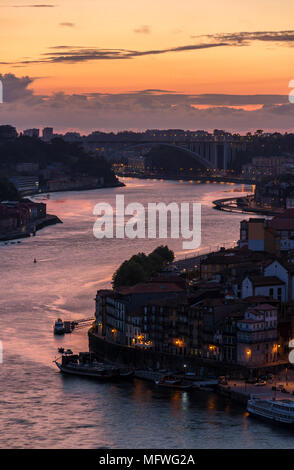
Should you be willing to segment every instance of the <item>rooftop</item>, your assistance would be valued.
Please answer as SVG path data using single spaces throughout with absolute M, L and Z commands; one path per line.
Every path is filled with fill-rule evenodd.
M 122 295 L 142 294 L 155 293 L 168 293 L 177 292 L 181 293 L 185 290 L 178 285 L 179 284 L 168 282 L 169 283 L 150 282 L 148 283 L 139 283 L 133 286 L 129 287 L 123 287 L 116 289 L 116 292 Z
M 290 230 L 288 231 L 294 230 L 294 209 L 288 209 L 281 214 L 275 217 L 269 222 L 269 226 L 270 228 L 274 228 L 276 230 Z
M 249 276 L 249 278 L 254 286 L 256 287 L 261 286 L 283 285 L 285 284 L 285 283 L 275 276 Z

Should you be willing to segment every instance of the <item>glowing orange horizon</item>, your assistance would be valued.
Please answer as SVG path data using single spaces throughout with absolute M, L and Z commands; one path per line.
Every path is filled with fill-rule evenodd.
M 27 75 L 38 78 L 33 85 L 36 93 L 52 93 L 60 91 L 71 93 L 111 92 L 116 93 L 151 88 L 156 88 L 186 93 L 234 93 L 239 94 L 272 93 L 287 94 L 288 81 L 292 78 L 291 61 L 292 48 L 282 42 L 255 40 L 249 41 L 247 45 L 228 45 L 198 50 L 187 50 L 134 57 L 129 59 L 84 61 L 73 64 L 60 62 L 47 63 L 48 54 L 53 53 L 58 46 L 69 46 L 75 48 L 95 48 L 100 50 L 153 51 L 183 48 L 188 45 L 228 41 L 219 39 L 211 39 L 210 35 L 235 32 L 282 31 L 291 30 L 294 7 L 292 0 L 284 0 L 282 9 L 272 0 L 248 1 L 245 6 L 241 1 L 230 0 L 203 2 L 184 0 L 179 3 L 172 0 L 150 1 L 147 5 L 112 0 L 90 1 L 66 0 L 47 3 L 54 5 L 50 8 L 32 8 L 27 0 L 18 1 L 4 0 L 1 5 L 0 40 L 6 46 L 1 55 L 1 73 L 13 72 L 18 75 Z

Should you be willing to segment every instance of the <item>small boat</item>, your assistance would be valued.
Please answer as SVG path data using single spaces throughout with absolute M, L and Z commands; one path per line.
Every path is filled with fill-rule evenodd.
M 294 400 L 285 399 L 281 400 L 256 398 L 252 397 L 248 402 L 247 407 L 247 411 L 252 415 L 257 417 L 264 418 L 273 422 L 287 424 L 294 424 Z
M 164 376 L 159 379 L 155 380 L 155 384 L 159 386 L 164 387 L 178 389 L 187 390 L 192 388 L 192 384 L 187 382 L 186 382 L 180 378 L 179 378 L 172 376 Z
M 134 371 L 129 369 L 119 369 L 119 373 L 120 379 L 129 379 L 133 377 L 134 375 Z
M 134 374 L 133 370 L 125 369 L 121 369 L 113 366 L 98 362 L 92 358 L 90 353 L 80 353 L 77 355 L 73 354 L 71 350 L 65 351 L 61 357 L 61 363 L 56 359 L 54 362 L 62 373 L 70 375 L 74 375 L 97 379 L 101 381 L 115 381 L 126 380 L 132 378 Z
M 64 324 L 62 320 L 63 319 L 58 318 L 55 323 L 54 326 L 54 334 L 59 335 L 61 335 L 65 333 Z

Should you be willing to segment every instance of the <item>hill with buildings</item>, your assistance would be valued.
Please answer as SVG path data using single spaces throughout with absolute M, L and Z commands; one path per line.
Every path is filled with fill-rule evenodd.
M 120 184 L 113 172 L 110 165 L 103 157 L 86 153 L 81 144 L 77 142 L 67 142 L 60 137 L 54 138 L 47 142 L 35 136 L 22 135 L 18 136 L 11 126 L 0 126 L 0 177 L 8 178 L 22 194 L 30 194 L 41 191 L 55 191 L 77 189 L 90 189 L 108 186 L 115 186 Z

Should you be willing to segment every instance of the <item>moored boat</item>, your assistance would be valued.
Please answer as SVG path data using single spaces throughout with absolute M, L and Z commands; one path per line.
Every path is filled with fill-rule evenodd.
M 155 380 L 155 384 L 162 387 L 171 388 L 176 389 L 187 390 L 192 388 L 192 384 L 183 380 L 180 378 L 172 376 L 164 376 L 159 379 Z
M 284 424 L 294 424 L 294 401 L 287 399 L 280 400 L 259 398 L 252 398 L 248 402 L 247 406 L 247 410 L 251 415 L 255 416 L 269 420 L 273 422 Z
M 82 376 L 90 378 L 94 378 L 103 381 L 115 381 L 131 379 L 134 374 L 132 370 L 119 368 L 99 362 L 92 358 L 90 353 L 80 353 L 77 355 L 66 351 L 61 357 L 61 362 L 57 359 L 54 361 L 56 365 L 62 373 L 72 375 Z
M 54 326 L 54 334 L 59 335 L 61 335 L 65 333 L 64 323 L 63 323 L 62 319 L 58 318 L 55 323 Z

